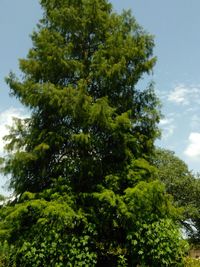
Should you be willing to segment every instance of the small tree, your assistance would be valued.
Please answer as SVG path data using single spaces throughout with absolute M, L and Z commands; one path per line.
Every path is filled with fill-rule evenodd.
M 137 83 L 145 73 L 151 72 L 156 60 L 152 55 L 154 45 L 152 36 L 146 33 L 137 23 L 129 11 L 119 15 L 113 12 L 111 4 L 104 0 L 40 0 L 44 13 L 36 32 L 32 34 L 33 47 L 29 52 L 27 58 L 20 60 L 20 67 L 24 75 L 20 81 L 11 73 L 7 79 L 12 94 L 31 110 L 31 118 L 23 120 L 17 119 L 6 139 L 8 143 L 6 147 L 8 153 L 4 161 L 3 173 L 12 175 L 10 185 L 19 196 L 15 206 L 9 206 L 1 211 L 1 238 L 13 244 L 16 248 L 11 257 L 20 266 L 134 266 L 138 263 L 160 266 L 178 266 L 182 256 L 180 249 L 182 242 L 179 238 L 176 222 L 177 213 L 159 182 L 154 181 L 156 170 L 149 162 L 153 149 L 155 138 L 160 134 L 157 125 L 159 121 L 158 101 L 151 85 L 145 90 L 137 90 Z M 174 242 L 170 241 L 174 230 Z M 156 232 L 152 233 L 155 226 Z M 166 229 L 162 227 L 166 223 Z

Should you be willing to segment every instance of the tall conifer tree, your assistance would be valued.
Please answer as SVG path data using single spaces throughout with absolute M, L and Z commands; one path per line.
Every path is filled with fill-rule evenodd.
M 113 12 L 111 4 L 104 0 L 40 0 L 44 13 L 37 30 L 32 35 L 33 46 L 25 59 L 20 59 L 20 66 L 23 76 L 20 81 L 12 72 L 7 79 L 12 95 L 16 96 L 31 112 L 31 118 L 16 121 L 7 137 L 7 155 L 4 160 L 3 173 L 12 175 L 10 185 L 19 197 L 14 207 L 3 210 L 1 227 L 6 234 L 8 242 L 16 245 L 10 256 L 20 266 L 135 266 L 138 262 L 153 266 L 177 266 L 181 256 L 178 231 L 174 223 L 175 213 L 165 193 L 164 187 L 155 180 L 156 169 L 150 165 L 149 158 L 153 150 L 155 140 L 159 134 L 157 124 L 159 120 L 158 102 L 151 85 L 145 90 L 138 89 L 138 82 L 145 73 L 150 73 L 155 63 L 153 55 L 153 38 L 138 25 L 130 12 L 124 12 L 120 15 Z M 168 265 L 170 262 L 176 265 Z

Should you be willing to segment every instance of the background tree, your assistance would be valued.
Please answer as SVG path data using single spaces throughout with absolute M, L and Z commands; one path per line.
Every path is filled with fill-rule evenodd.
M 174 208 L 163 187 L 155 178 L 156 169 L 149 161 L 154 148 L 154 142 L 159 133 L 157 125 L 159 118 L 158 100 L 151 85 L 143 90 L 137 88 L 137 83 L 144 74 L 151 72 L 155 62 L 153 55 L 153 38 L 140 27 L 129 11 L 119 15 L 113 12 L 111 4 L 104 0 L 40 0 L 44 13 L 37 30 L 32 35 L 33 45 L 26 58 L 20 60 L 20 68 L 23 73 L 22 80 L 17 79 L 12 72 L 7 79 L 12 94 L 31 110 L 31 118 L 23 120 L 16 119 L 9 136 L 5 137 L 8 143 L 6 147 L 7 152 L 2 169 L 3 173 L 11 175 L 10 185 L 18 196 L 15 202 L 1 210 L 0 239 L 14 245 L 8 260 L 16 262 L 17 266 L 134 266 L 139 263 L 154 266 L 178 266 L 181 262 L 184 244 L 180 238 L 177 222 L 178 211 Z
M 200 181 L 198 177 L 198 174 L 196 175 L 189 170 L 187 164 L 180 159 L 176 156 L 174 152 L 169 150 L 157 148 L 154 157 L 153 162 L 158 169 L 158 176 L 161 181 L 165 184 L 167 192 L 173 196 L 174 204 L 179 207 L 182 207 L 184 211 L 182 220 L 182 224 L 191 240 L 191 242 L 199 243 L 200 239 L 199 216 L 200 212 L 199 207 Z

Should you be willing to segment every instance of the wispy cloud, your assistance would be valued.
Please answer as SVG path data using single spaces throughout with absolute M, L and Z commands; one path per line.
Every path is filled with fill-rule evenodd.
M 166 140 L 167 139 L 171 136 L 172 136 L 176 127 L 175 128 L 174 122 L 174 118 L 172 113 L 170 116 L 171 117 L 166 117 L 160 120 L 160 125 L 162 132 L 162 139 Z
M 4 151 L 4 148 L 5 142 L 3 139 L 3 138 L 9 131 L 8 126 L 11 126 L 13 122 L 13 118 L 15 117 L 19 118 L 23 118 L 27 117 L 27 113 L 24 109 L 10 108 L 6 110 L 5 110 L 2 112 L 0 112 L 0 154 L 2 155 Z
M 200 133 L 198 132 L 191 132 L 188 139 L 189 143 L 187 147 L 184 152 L 184 154 L 191 158 L 195 159 L 196 158 L 200 158 Z
M 183 84 L 179 84 L 181 85 L 177 85 L 173 90 L 171 90 L 168 96 L 168 100 L 171 102 L 182 105 L 188 105 L 193 103 L 197 103 L 200 104 L 200 85 L 194 85 L 196 86 L 190 85 L 188 86 Z

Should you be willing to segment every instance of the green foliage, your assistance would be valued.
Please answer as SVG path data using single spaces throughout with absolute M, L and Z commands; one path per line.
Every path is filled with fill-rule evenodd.
M 175 202 L 179 205 L 192 205 L 194 197 L 197 193 L 194 189 L 197 184 L 197 181 L 192 173 L 188 169 L 187 165 L 175 155 L 172 151 L 161 149 L 157 149 L 155 153 L 154 163 L 158 169 L 158 175 L 160 179 L 166 186 L 167 192 L 174 196 Z
M 149 183 L 143 182 L 138 183 L 134 188 L 130 188 L 126 189 L 124 198 L 125 198 L 126 205 L 131 215 L 133 222 L 139 217 L 141 221 L 146 222 L 153 222 L 162 218 L 167 218 L 171 215 L 177 218 L 177 214 L 178 210 L 173 207 L 170 200 L 169 196 L 166 195 L 164 186 L 158 181 L 154 181 Z
M 141 182 L 133 188 L 127 188 L 125 196 L 126 206 L 128 209 L 128 214 L 127 223 L 132 224 L 132 228 L 128 225 L 127 233 L 128 232 L 127 238 L 130 242 L 132 249 L 132 254 L 135 255 L 140 263 L 147 264 L 150 266 L 179 266 L 182 257 L 187 250 L 187 243 L 180 239 L 180 233 L 176 225 L 173 220 L 177 215 L 178 210 L 173 207 L 170 200 L 165 193 L 164 186 L 157 181 L 149 183 Z
M 182 225 L 187 232 L 188 236 L 193 243 L 199 243 L 200 239 L 200 228 L 199 209 L 200 201 L 199 203 L 200 185 L 200 180 L 190 171 L 188 169 L 187 165 L 180 159 L 171 151 L 162 149 L 156 149 L 154 157 L 153 162 L 158 169 L 158 176 L 161 181 L 165 184 L 167 192 L 173 196 L 174 203 L 177 207 L 181 207 L 183 209 Z
M 143 263 L 146 267 L 145 263 L 149 266 L 183 266 L 181 260 L 187 251 L 188 250 L 188 246 L 186 241 L 180 240 L 180 234 L 177 229 L 172 220 L 166 219 L 161 219 L 151 224 L 145 223 L 144 224 L 138 223 L 137 230 L 130 234 L 128 237 L 132 246 L 134 256 L 134 252 L 138 254 L 139 262 Z
M 57 194 L 56 198 L 54 193 L 49 201 L 39 197 L 39 199 L 33 197 L 30 193 L 26 193 L 22 197 L 20 202 L 13 207 L 8 206 L 2 209 L 1 216 L 2 219 L 0 227 L 1 230 L 0 235 L 1 240 L 7 239 L 9 243 L 12 243 L 15 247 L 9 257 L 9 259 L 15 262 L 17 266 L 61 266 L 95 266 L 97 255 L 92 249 L 91 240 L 92 242 L 92 236 L 95 236 L 95 231 L 94 226 L 87 222 L 86 218 L 82 214 L 80 210 L 76 212 L 66 204 L 69 197 Z
M 151 72 L 155 62 L 153 55 L 153 38 L 140 27 L 129 12 L 124 12 L 120 15 L 113 12 L 111 4 L 104 0 L 40 0 L 44 13 L 37 30 L 32 35 L 33 46 L 25 59 L 20 59 L 20 68 L 24 75 L 20 81 L 12 72 L 6 79 L 11 89 L 11 94 L 18 98 L 31 112 L 30 118 L 24 120 L 16 119 L 6 139 L 7 143 L 6 148 L 7 153 L 2 164 L 2 173 L 11 175 L 10 185 L 18 197 L 0 210 L 0 242 L 7 241 L 11 252 L 7 254 L 9 262 L 14 261 L 18 267 L 35 266 L 134 266 L 138 264 L 158 266 L 171 266 L 181 264 L 184 247 L 177 222 L 180 211 L 174 207 L 162 184 L 155 180 L 157 171 L 150 161 L 154 148 L 154 141 L 159 135 L 158 124 L 160 115 L 159 104 L 151 83 L 146 89 L 137 87 L 137 83 L 144 74 Z
M 11 94 L 15 95 L 22 103 L 31 109 L 32 115 L 30 119 L 16 121 L 9 134 L 6 138 L 8 155 L 5 159 L 3 170 L 4 174 L 11 174 L 11 186 L 18 193 L 29 191 L 36 192 L 49 187 L 53 179 L 60 176 L 70 180 L 71 186 L 78 191 L 93 189 L 106 176 L 115 173 L 122 173 L 133 157 L 137 159 L 149 156 L 153 147 L 153 142 L 159 134 L 157 126 L 159 119 L 158 101 L 151 85 L 143 90 L 136 89 L 136 84 L 143 74 L 151 71 L 155 61 L 152 51 L 154 45 L 152 36 L 146 33 L 136 22 L 128 11 L 119 16 L 113 12 L 110 4 L 106 1 L 83 0 L 79 2 L 47 0 L 41 2 L 44 12 L 44 16 L 39 25 L 38 31 L 32 34 L 33 47 L 29 52 L 27 58 L 20 60 L 20 68 L 24 74 L 23 81 L 18 80 L 12 72 L 6 79 L 11 89 Z

